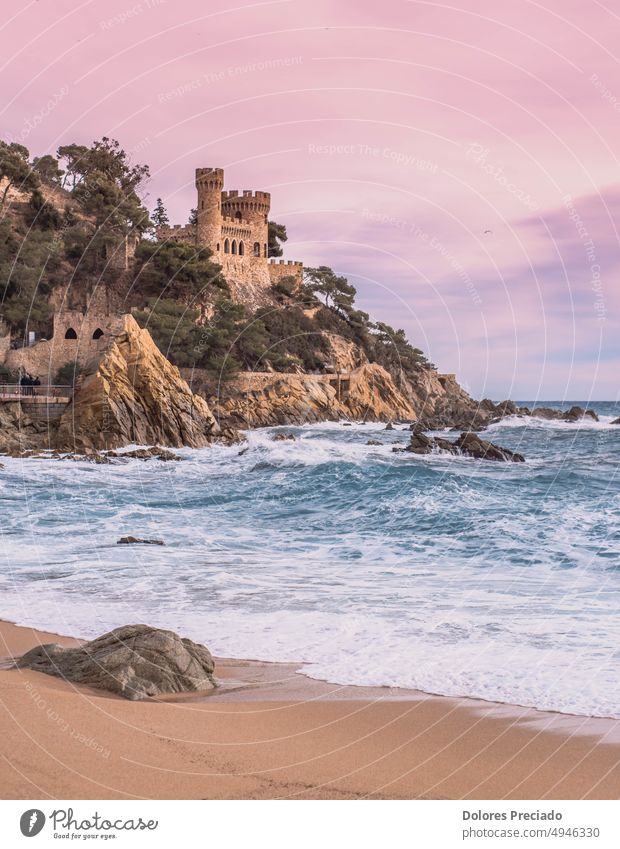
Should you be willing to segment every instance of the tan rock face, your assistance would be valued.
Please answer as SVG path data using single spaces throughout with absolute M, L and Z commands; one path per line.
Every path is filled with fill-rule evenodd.
M 61 419 L 56 440 L 58 447 L 68 450 L 88 448 L 102 449 L 118 447 L 132 443 L 178 447 L 203 447 L 210 443 L 220 430 L 205 400 L 193 394 L 177 369 L 160 352 L 146 329 L 141 329 L 131 316 L 124 316 L 123 330 L 100 360 L 92 366 Z
M 409 402 L 399 391 L 390 375 L 378 364 L 365 364 L 341 378 L 333 375 L 275 374 L 269 378 L 261 375 L 254 389 L 251 375 L 246 375 L 243 388 L 220 400 L 215 410 L 219 417 L 241 427 L 256 427 L 283 424 L 296 424 L 349 418 L 357 420 L 386 421 L 393 419 L 416 420 L 416 414 Z

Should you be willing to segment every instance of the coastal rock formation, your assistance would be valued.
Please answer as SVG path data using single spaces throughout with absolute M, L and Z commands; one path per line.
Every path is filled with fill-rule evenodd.
M 182 639 L 174 632 L 152 628 L 146 625 L 129 625 L 118 628 L 76 648 L 64 648 L 56 644 L 37 646 L 16 661 L 16 668 L 27 668 L 111 692 L 133 701 L 165 693 L 187 692 L 213 689 L 216 685 L 213 677 L 214 661 L 208 649 L 187 639 Z
M 409 445 L 404 448 L 396 448 L 392 450 L 399 452 L 409 452 L 422 455 L 430 454 L 436 451 L 457 455 L 463 455 L 481 459 L 509 462 L 524 462 L 525 458 L 521 455 L 506 448 L 500 447 L 489 441 L 481 439 L 475 432 L 463 432 L 455 442 L 438 437 L 430 437 L 417 430 L 412 433 Z
M 116 544 L 135 544 L 158 545 L 162 546 L 166 544 L 162 539 L 154 539 L 138 538 L 131 536 L 126 536 L 118 540 Z
M 493 409 L 486 407 L 484 402 L 477 402 L 462 388 L 453 374 L 440 374 L 434 369 L 420 369 L 415 377 L 403 380 L 403 391 L 418 414 L 418 422 L 427 430 L 450 427 L 460 430 L 482 430 L 500 416 L 492 404 Z
M 16 456 L 20 456 L 24 452 L 46 447 L 47 423 L 33 421 L 28 414 L 24 411 L 23 406 L 19 401 L 0 403 L 0 453 Z
M 211 443 L 219 432 L 219 428 L 205 400 L 192 393 L 176 367 L 171 364 L 157 348 L 147 330 L 141 328 L 129 314 L 123 320 L 123 332 L 117 336 L 100 360 L 93 363 L 61 419 L 56 438 L 56 447 L 70 450 L 90 448 L 101 449 L 120 447 L 132 443 L 178 447 L 202 447 Z
M 600 421 L 597 413 L 593 410 L 587 410 L 579 406 L 573 406 L 567 411 L 563 411 L 545 407 L 534 408 L 530 414 L 532 417 L 541 418 L 548 420 L 556 420 L 574 423 L 582 420 L 587 417 L 595 421 Z
M 235 387 L 228 390 L 225 397 L 210 400 L 211 405 L 219 419 L 238 427 L 257 427 L 287 424 L 301 424 L 328 420 L 351 419 L 365 421 L 416 420 L 416 413 L 410 403 L 398 389 L 389 373 L 378 364 L 365 364 L 344 376 L 297 374 L 247 374 L 238 380 Z

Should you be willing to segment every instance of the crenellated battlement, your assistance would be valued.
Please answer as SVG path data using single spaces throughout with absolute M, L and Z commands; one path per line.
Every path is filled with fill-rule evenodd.
M 229 200 L 254 200 L 262 202 L 270 203 L 271 199 L 271 193 L 262 191 L 243 190 L 241 195 L 238 190 L 229 190 L 227 191 L 222 191 L 222 202 L 225 202 Z
M 171 226 L 156 227 L 156 234 L 158 239 L 162 241 L 174 241 L 192 244 L 196 244 L 196 232 L 197 230 L 196 225 L 187 224 L 183 225 L 176 224 Z
M 217 168 L 197 168 L 195 174 L 195 180 L 197 187 L 199 184 L 203 185 L 209 182 L 219 182 L 223 187 L 224 177 L 224 170 L 221 168 Z
M 285 260 L 281 260 L 283 259 L 277 260 L 272 258 L 268 261 L 270 265 L 279 265 L 298 266 L 302 268 L 303 264 L 301 261 Z
M 268 220 L 271 203 L 271 193 L 260 190 L 224 190 L 224 168 L 209 167 L 195 169 L 195 182 L 197 193 L 196 213 L 197 225 L 179 225 L 157 229 L 157 238 L 188 243 L 200 247 L 208 247 L 213 254 L 214 261 L 220 264 L 235 296 L 257 304 L 271 302 L 271 285 L 291 276 L 301 283 L 303 276 L 303 263 L 290 260 L 268 260 Z

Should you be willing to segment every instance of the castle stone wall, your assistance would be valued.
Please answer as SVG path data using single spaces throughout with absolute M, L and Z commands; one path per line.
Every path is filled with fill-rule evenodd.
M 301 262 L 270 259 L 268 267 L 268 272 L 271 285 L 276 284 L 286 277 L 294 277 L 297 285 L 303 284 L 303 265 Z
M 234 297 L 245 302 L 250 307 L 272 302 L 271 285 L 286 276 L 294 276 L 301 284 L 303 273 L 302 263 L 270 263 L 268 257 L 268 221 L 271 202 L 270 192 L 246 190 L 223 191 L 224 170 L 220 168 L 200 168 L 196 170 L 197 206 L 197 225 L 174 226 L 157 229 L 157 237 L 163 240 L 168 239 L 209 248 L 213 255 L 213 260 L 222 266 L 224 275 L 230 286 Z
M 84 312 L 60 309 L 54 314 L 53 337 L 49 340 L 42 340 L 29 347 L 7 350 L 3 359 L 0 351 L 0 361 L 13 371 L 24 370 L 44 383 L 53 383 L 58 369 L 70 362 L 82 367 L 102 354 L 122 328 L 122 317 L 93 308 Z

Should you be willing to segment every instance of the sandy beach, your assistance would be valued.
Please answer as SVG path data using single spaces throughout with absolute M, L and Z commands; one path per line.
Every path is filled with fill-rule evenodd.
M 398 689 L 342 687 L 306 678 L 294 665 L 217 659 L 216 674 L 222 685 L 215 695 L 132 702 L 38 673 L 9 669 L 10 658 L 41 642 L 76 643 L 71 639 L 1 622 L 0 647 L 5 660 L 0 675 L 2 762 L 0 777 L 4 798 L 80 799 L 99 798 L 331 798 L 534 799 L 617 798 L 620 792 L 620 721 L 569 716 L 465 699 L 457 700 Z

